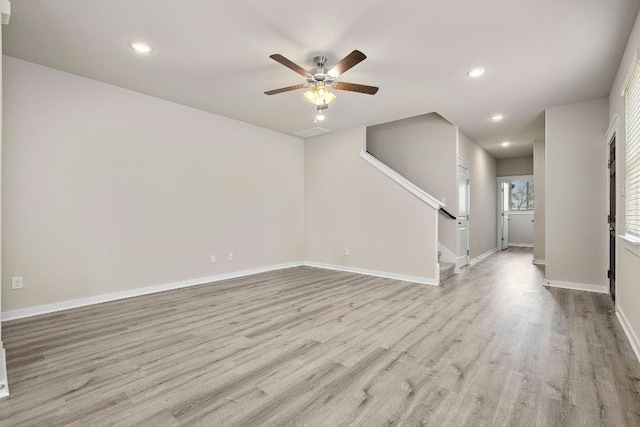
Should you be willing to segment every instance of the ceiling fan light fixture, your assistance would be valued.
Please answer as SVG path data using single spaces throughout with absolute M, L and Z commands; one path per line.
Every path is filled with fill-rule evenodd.
M 324 97 L 323 103 L 325 104 L 329 104 L 335 100 L 336 99 L 336 95 L 331 92 L 327 89 L 326 90 L 326 94 Z
M 310 88 L 309 90 L 305 91 L 303 95 L 306 101 L 312 104 L 315 104 L 315 88 Z
M 336 96 L 328 88 L 323 85 L 318 85 L 320 86 L 315 86 L 306 91 L 303 95 L 306 101 L 316 106 L 326 104 L 328 105 L 336 99 Z
M 314 123 L 323 122 L 326 118 L 324 112 L 328 107 L 328 105 L 324 104 L 320 105 L 318 105 L 316 109 L 317 113 L 314 119 Z

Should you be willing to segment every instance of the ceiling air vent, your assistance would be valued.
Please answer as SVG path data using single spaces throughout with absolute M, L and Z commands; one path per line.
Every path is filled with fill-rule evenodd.
M 307 138 L 327 133 L 331 132 L 329 130 L 321 127 L 314 127 L 305 130 L 294 132 L 294 135 L 299 136 L 303 138 Z

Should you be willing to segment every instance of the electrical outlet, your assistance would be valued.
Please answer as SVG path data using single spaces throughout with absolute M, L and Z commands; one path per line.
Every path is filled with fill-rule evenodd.
M 233 252 L 229 252 L 228 256 L 228 260 L 231 261 L 233 260 Z
M 211 255 L 210 258 L 210 263 L 216 263 L 216 255 Z
M 349 256 L 349 249 L 347 248 L 345 248 L 344 253 L 345 256 Z
M 23 288 L 23 277 L 12 277 L 11 282 L 11 289 L 19 289 Z

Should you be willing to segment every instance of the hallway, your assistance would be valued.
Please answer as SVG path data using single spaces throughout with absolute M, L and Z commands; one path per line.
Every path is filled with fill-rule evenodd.
M 542 272 L 531 264 L 531 250 L 515 247 L 487 258 L 436 287 L 306 267 L 300 267 L 4 323 L 3 332 L 7 353 L 12 398 L 0 402 L 0 423 L 4 426 L 120 425 L 339 426 L 433 425 L 640 426 L 640 367 L 616 318 L 607 295 L 542 287 Z

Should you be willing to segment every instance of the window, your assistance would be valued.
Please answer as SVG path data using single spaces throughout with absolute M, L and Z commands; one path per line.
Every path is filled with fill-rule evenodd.
M 626 219 L 625 223 L 626 233 L 640 237 L 640 60 L 635 66 L 628 84 L 625 90 L 626 156 L 625 166 L 626 170 L 625 177 L 626 198 L 625 215 Z
M 511 211 L 528 211 L 533 210 L 535 205 L 534 200 L 534 188 L 533 181 L 529 180 L 530 181 L 514 181 L 510 183 L 509 206 Z

